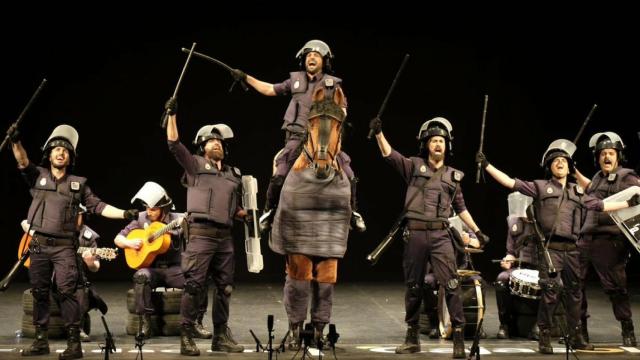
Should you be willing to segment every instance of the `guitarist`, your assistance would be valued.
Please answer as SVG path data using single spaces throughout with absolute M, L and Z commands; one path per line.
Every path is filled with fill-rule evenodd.
M 137 270 L 133 276 L 135 305 L 136 314 L 142 315 L 142 335 L 146 338 L 150 338 L 150 317 L 155 311 L 151 298 L 152 289 L 158 287 L 183 288 L 185 282 L 181 266 L 181 230 L 170 230 L 171 238 L 171 245 L 166 253 L 157 255 L 149 267 Z M 154 222 L 161 222 L 166 224 L 180 218 L 182 214 L 171 212 L 173 205 L 172 200 L 161 186 L 154 182 L 146 182 L 130 202 L 144 206 L 146 211 L 140 212 L 138 218 L 132 221 L 113 239 L 118 248 L 138 250 L 142 248 L 144 239 L 127 237 L 134 229 L 144 229 Z M 197 338 L 210 339 L 213 335 L 203 327 L 202 321 L 207 305 L 206 290 L 205 296 L 199 308 L 197 322 L 195 326 Z
M 116 219 L 132 219 L 137 216 L 137 210 L 122 210 L 106 204 L 91 191 L 86 178 L 70 174 L 76 155 L 77 144 L 79 136 L 76 130 L 68 125 L 61 125 L 55 128 L 43 146 L 42 166 L 37 166 L 30 161 L 15 128 L 8 134 L 12 143 L 12 150 L 22 176 L 29 186 L 33 198 L 27 216 L 34 232 L 29 248 L 31 264 L 29 271 L 31 287 L 34 300 L 33 321 L 36 332 L 35 339 L 31 346 L 23 350 L 22 356 L 44 355 L 50 352 L 47 332 L 49 321 L 50 292 L 53 270 L 57 274 L 55 281 L 61 295 L 60 307 L 68 337 L 67 348 L 59 355 L 59 359 L 75 359 L 83 357 L 79 336 L 80 308 L 75 293 L 79 278 L 76 258 L 77 236 L 81 222 L 78 218 L 81 204 L 85 206 L 88 212 Z

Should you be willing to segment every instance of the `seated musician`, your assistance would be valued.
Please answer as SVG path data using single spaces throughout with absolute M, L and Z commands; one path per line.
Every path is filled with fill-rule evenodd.
M 150 266 L 138 269 L 133 276 L 134 285 L 135 313 L 142 316 L 142 335 L 146 338 L 151 337 L 150 318 L 156 311 L 151 300 L 151 292 L 155 287 L 183 288 L 185 281 L 181 266 L 181 230 L 170 230 L 171 238 L 171 244 L 165 253 L 156 255 Z M 134 238 L 127 236 L 135 229 L 146 229 L 152 222 L 161 222 L 167 224 L 183 216 L 181 214 L 169 211 L 173 208 L 172 200 L 161 186 L 153 182 L 147 182 L 130 201 L 134 204 L 138 203 L 146 208 L 146 212 L 140 212 L 138 219 L 131 222 L 115 237 L 114 242 L 119 248 L 141 250 L 145 244 L 146 239 Z M 202 321 L 207 305 L 206 296 L 199 310 L 197 329 L 199 338 L 211 338 L 212 334 L 202 326 Z

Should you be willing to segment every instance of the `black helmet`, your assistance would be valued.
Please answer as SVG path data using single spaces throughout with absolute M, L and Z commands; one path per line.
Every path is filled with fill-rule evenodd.
M 305 64 L 304 60 L 308 52 L 318 52 L 322 56 L 323 60 L 323 71 L 326 73 L 332 73 L 332 61 L 334 57 L 328 45 L 324 42 L 320 40 L 310 40 L 300 49 L 296 55 L 296 59 L 298 59 L 301 68 L 305 70 Z
M 597 167 L 599 155 L 601 150 L 606 149 L 614 149 L 617 151 L 618 159 L 619 163 L 623 163 L 626 161 L 623 150 L 626 148 L 620 136 L 613 132 L 601 132 L 593 135 L 589 141 L 589 148 L 591 148 L 594 156 L 594 161 Z
M 563 139 L 557 139 L 551 143 L 543 155 L 540 166 L 544 168 L 545 170 L 550 172 L 550 166 L 553 160 L 558 157 L 565 157 L 568 161 L 570 173 L 575 172 L 575 165 L 572 157 L 575 152 L 577 148 L 575 144 L 569 140 Z
M 228 156 L 228 145 L 225 140 L 228 139 L 233 138 L 233 132 L 231 128 L 225 124 L 216 124 L 214 125 L 205 125 L 199 129 L 193 142 L 193 144 L 198 147 L 197 152 L 201 156 L 204 152 L 204 145 L 208 140 L 213 139 L 218 139 L 222 141 L 225 157 Z
M 446 144 L 447 152 L 450 157 L 452 154 L 452 142 L 453 138 L 452 133 L 452 126 L 450 122 L 446 119 L 442 117 L 436 117 L 432 119 L 425 122 L 421 127 L 418 134 L 417 139 L 419 140 L 420 152 L 422 155 L 425 150 L 425 144 L 431 137 L 436 136 L 440 136 L 444 137 Z
M 71 126 L 63 124 L 56 127 L 42 147 L 43 153 L 42 164 L 47 162 L 52 149 L 60 146 L 66 148 L 69 152 L 70 156 L 70 160 L 69 164 L 72 166 L 75 162 L 77 145 L 79 138 L 78 132 Z

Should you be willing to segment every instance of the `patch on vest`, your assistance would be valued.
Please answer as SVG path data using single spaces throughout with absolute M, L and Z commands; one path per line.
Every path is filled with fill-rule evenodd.
M 211 168 L 211 165 L 208 163 L 205 164 L 205 169 L 207 170 L 211 170 L 212 166 Z
M 70 187 L 72 191 L 79 191 L 80 189 L 80 183 L 78 182 L 73 181 L 70 183 Z
M 41 178 L 40 182 L 39 182 L 41 186 L 45 186 L 47 182 L 46 178 L 42 177 L 44 178 Z
M 241 173 L 239 169 L 235 167 L 232 167 L 232 171 L 235 176 L 237 177 L 241 177 Z
M 300 87 L 300 83 L 299 80 L 296 80 L 293 85 L 294 90 L 295 89 L 298 89 Z
M 580 185 L 576 185 L 575 187 L 575 191 L 577 195 L 582 195 L 584 194 L 584 190 Z
M 460 182 L 462 178 L 462 174 L 460 172 L 456 171 L 454 171 L 452 175 L 454 181 L 459 182 Z
M 518 225 L 517 224 L 513 224 L 511 230 L 511 231 L 515 233 L 515 231 L 516 233 L 518 229 Z
M 425 165 L 422 165 L 419 170 L 421 171 L 419 172 L 426 173 L 427 168 L 426 167 Z
M 325 87 L 333 87 L 334 85 L 334 81 L 332 80 L 334 79 L 329 78 L 325 79 Z
M 553 192 L 553 188 L 549 187 L 546 189 L 546 191 L 548 194 L 552 194 Z
M 607 181 L 610 182 L 615 182 L 617 175 L 616 173 L 612 173 L 608 175 Z
M 93 235 L 91 231 L 87 230 L 85 230 L 83 234 L 83 237 L 87 239 L 91 239 Z

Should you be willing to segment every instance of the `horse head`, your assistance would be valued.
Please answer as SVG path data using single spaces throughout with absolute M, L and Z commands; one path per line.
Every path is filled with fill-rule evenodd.
M 333 96 L 327 96 L 325 88 L 319 87 L 313 93 L 312 97 L 313 101 L 309 112 L 308 121 L 307 138 L 300 156 L 294 165 L 294 169 L 297 170 L 308 167 L 312 167 L 317 178 L 324 179 L 328 178 L 332 174 L 334 170 L 338 170 L 337 156 L 341 150 L 341 141 L 342 127 L 346 116 L 343 109 L 346 105 L 345 97 L 340 87 L 333 90 Z

